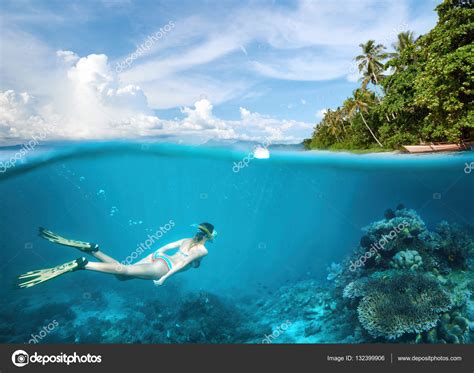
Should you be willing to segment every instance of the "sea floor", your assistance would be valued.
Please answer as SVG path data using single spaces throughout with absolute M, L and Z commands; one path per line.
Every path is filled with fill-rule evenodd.
M 350 306 L 342 297 L 334 297 L 340 290 L 330 283 L 313 280 L 307 280 L 284 286 L 275 292 L 255 297 L 224 298 L 205 292 L 179 294 L 179 299 L 162 299 L 159 291 L 152 287 L 146 299 L 140 294 L 133 294 L 133 284 L 129 282 L 130 290 L 125 293 L 114 290 L 108 291 L 99 290 L 78 294 L 55 294 L 53 300 L 42 293 L 31 293 L 28 298 L 8 299 L 8 307 L 3 309 L 0 324 L 0 342 L 5 343 L 358 343 L 383 342 L 387 340 L 372 338 L 359 323 L 356 309 Z M 445 281 L 456 281 L 459 292 L 465 290 L 474 280 L 473 271 L 459 271 L 445 277 Z M 466 311 L 470 318 L 474 316 L 474 300 L 468 299 Z M 472 322 L 465 343 L 474 343 L 474 338 Z M 416 342 L 416 332 L 408 337 L 408 342 Z
M 182 294 L 174 301 L 160 299 L 160 292 L 151 286 L 149 295 L 145 301 L 142 295 L 135 295 L 131 292 L 121 293 L 114 290 L 105 292 L 99 291 L 86 292 L 78 299 L 76 294 L 54 294 L 54 302 L 42 294 L 31 293 L 28 298 L 8 299 L 8 308 L 3 310 L 0 326 L 0 340 L 4 343 L 75 343 L 311 343 L 364 342 L 359 329 L 354 329 L 351 319 L 355 316 L 353 311 L 337 312 L 337 303 L 331 299 L 331 294 L 314 280 L 307 280 L 293 285 L 289 285 L 256 300 L 255 296 L 235 298 L 224 298 L 205 292 Z M 35 339 L 43 329 L 48 332 L 44 337 Z M 47 328 L 53 322 L 54 328 Z

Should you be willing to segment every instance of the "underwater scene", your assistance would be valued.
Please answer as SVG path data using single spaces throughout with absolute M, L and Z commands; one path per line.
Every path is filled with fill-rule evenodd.
M 357 155 L 270 147 L 270 154 L 256 155 L 250 147 L 186 146 L 166 144 L 112 143 L 87 143 L 66 147 L 52 145 L 0 173 L 0 278 L 2 282 L 0 312 L 0 343 L 254 343 L 474 343 L 474 174 L 472 168 L 473 152 L 423 156 L 388 154 Z M 40 226 L 69 239 L 96 243 L 101 251 L 126 266 L 137 262 L 168 243 L 193 236 L 199 223 L 210 222 L 219 234 L 205 245 L 209 253 L 198 266 L 170 278 L 161 287 L 148 280 L 119 281 L 114 275 L 82 270 L 21 290 L 14 284 L 20 274 L 43 268 L 51 268 L 83 256 L 91 262 L 98 260 L 72 247 L 54 244 L 37 235 Z M 10 153 L 3 151 L 1 157 L 6 160 Z

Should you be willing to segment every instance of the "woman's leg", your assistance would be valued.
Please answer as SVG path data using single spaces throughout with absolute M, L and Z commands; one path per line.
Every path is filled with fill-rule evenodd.
M 89 262 L 85 265 L 85 269 L 95 271 L 117 275 L 121 277 L 134 278 L 138 278 L 150 280 L 156 280 L 160 278 L 168 272 L 168 267 L 160 261 L 153 263 L 149 263 L 129 265 L 123 265 L 119 263 L 109 263 Z
M 119 262 L 111 257 L 100 251 L 99 250 L 99 245 L 94 243 L 69 239 L 59 235 L 51 231 L 44 228 L 39 228 L 39 236 L 51 242 L 61 245 L 72 247 L 91 255 L 97 259 L 105 263 L 112 263 L 119 264 Z
M 82 257 L 72 261 L 50 268 L 30 271 L 18 276 L 18 287 L 23 288 L 28 288 L 53 279 L 64 274 L 86 269 L 115 275 L 121 279 L 129 279 L 138 278 L 150 280 L 158 280 L 168 272 L 168 266 L 160 261 L 153 263 L 149 263 L 130 265 L 124 265 L 114 263 L 92 262 L 88 262 L 86 258 Z
M 91 255 L 102 262 L 107 263 L 112 263 L 117 265 L 121 265 L 120 264 L 118 261 L 102 252 L 103 251 L 98 250 L 98 251 L 88 253 Z

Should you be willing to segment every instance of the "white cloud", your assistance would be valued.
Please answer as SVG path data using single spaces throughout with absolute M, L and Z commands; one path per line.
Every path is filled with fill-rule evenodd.
M 47 100 L 36 99 L 28 93 L 18 93 L 13 90 L 0 92 L 0 143 L 5 144 L 23 141 L 47 132 L 47 140 L 64 139 L 105 139 L 173 136 L 198 142 L 203 142 L 211 138 L 252 140 L 259 141 L 267 137 L 275 141 L 297 142 L 306 136 L 313 125 L 297 121 L 281 120 L 249 111 L 241 106 L 240 111 L 240 120 L 223 120 L 214 115 L 212 102 L 206 98 L 198 99 L 192 107 L 185 106 L 181 110 L 184 115 L 183 119 L 165 120 L 156 116 L 148 104 L 146 95 L 139 86 L 120 82 L 115 72 L 110 66 L 107 56 L 103 54 L 71 59 L 75 54 L 71 52 L 58 54 L 69 67 L 65 69 L 61 68 L 57 71 L 58 81 L 50 83 L 52 88 L 45 96 Z
M 122 73 L 121 78 L 125 81 L 130 81 L 136 83 L 153 80 L 165 77 L 175 73 L 183 71 L 193 67 L 208 63 L 217 59 L 238 48 L 232 39 L 222 35 L 221 37 L 212 39 L 193 47 L 189 50 L 168 58 L 164 58 L 161 56 L 157 59 L 150 60 L 141 64 L 137 67 L 132 67 Z M 172 33 L 170 35 L 166 37 L 172 37 Z
M 197 129 L 209 128 L 218 127 L 219 123 L 214 117 L 212 112 L 213 106 L 208 99 L 201 99 L 194 104 L 194 109 L 186 107 L 182 109 L 182 113 L 188 114 L 184 122 L 185 123 L 189 123 L 190 127 Z
M 239 109 L 241 116 L 242 119 L 244 120 L 250 117 L 251 113 L 250 111 L 245 108 L 241 107 Z
M 158 55 L 152 53 L 147 60 L 135 66 L 132 70 L 124 75 L 124 79 L 133 83 L 160 78 L 166 75 L 189 70 L 210 63 L 219 64 L 223 57 L 240 50 L 253 61 L 247 66 L 263 76 L 288 80 L 325 80 L 347 76 L 353 56 L 358 52 L 358 44 L 372 38 L 381 41 L 393 40 L 397 31 L 410 28 L 422 33 L 433 25 L 436 18 L 434 13 L 413 14 L 407 1 L 394 2 L 373 0 L 351 1 L 344 2 L 344 7 L 338 2 L 300 0 L 294 7 L 262 6 L 243 7 L 226 16 L 209 19 L 204 15 L 198 13 L 192 17 L 185 18 L 176 23 L 176 28 L 167 39 L 168 45 L 162 45 Z M 269 44 L 269 53 L 250 53 L 248 46 L 255 42 Z M 172 49 L 182 46 L 184 34 L 189 38 L 201 38 L 204 42 L 191 44 L 183 51 L 180 47 L 175 54 Z M 163 49 L 167 51 L 168 57 L 163 59 Z M 389 13 L 390 17 L 380 16 Z M 176 36 L 176 45 L 172 40 Z
M 47 105 L 43 106 L 38 105 L 37 100 L 26 92 L 18 93 L 12 90 L 0 92 L 0 143 L 14 143 L 31 137 L 35 135 L 42 135 L 45 133 L 50 133 L 56 124 L 59 118 L 55 114 L 51 112 L 51 108 Z M 48 122 L 43 118 L 48 116 Z
M 318 120 L 321 120 L 327 112 L 327 109 L 321 109 L 317 111 L 315 115 Z
M 249 128 L 253 137 L 258 139 L 268 137 L 274 141 L 292 142 L 296 142 L 301 140 L 309 135 L 315 124 L 293 120 L 282 120 L 266 115 L 249 111 L 248 109 L 242 107 L 240 108 L 241 120 L 233 123 L 235 124 L 240 128 Z
M 57 57 L 61 58 L 64 62 L 69 63 L 74 63 L 80 58 L 75 53 L 71 51 L 59 50 L 56 53 Z

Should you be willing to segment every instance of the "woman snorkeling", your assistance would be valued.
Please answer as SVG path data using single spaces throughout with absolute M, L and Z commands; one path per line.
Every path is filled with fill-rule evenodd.
M 99 250 L 99 245 L 92 243 L 67 239 L 41 227 L 38 233 L 41 237 L 58 244 L 73 247 L 87 253 L 99 260 L 101 262 L 90 262 L 84 257 L 63 264 L 53 268 L 43 269 L 28 272 L 18 277 L 19 281 L 18 286 L 22 288 L 28 288 L 70 272 L 81 270 L 89 270 L 112 274 L 120 280 L 138 279 L 153 280 L 156 286 L 161 286 L 171 276 L 179 272 L 185 271 L 192 267 L 195 268 L 199 267 L 201 259 L 209 253 L 204 245 L 208 241 L 212 242 L 217 235 L 213 225 L 209 223 L 203 223 L 196 225 L 198 231 L 193 238 L 187 238 L 165 245 L 136 263 L 126 266 Z M 167 256 L 166 252 L 177 248 L 176 253 Z

